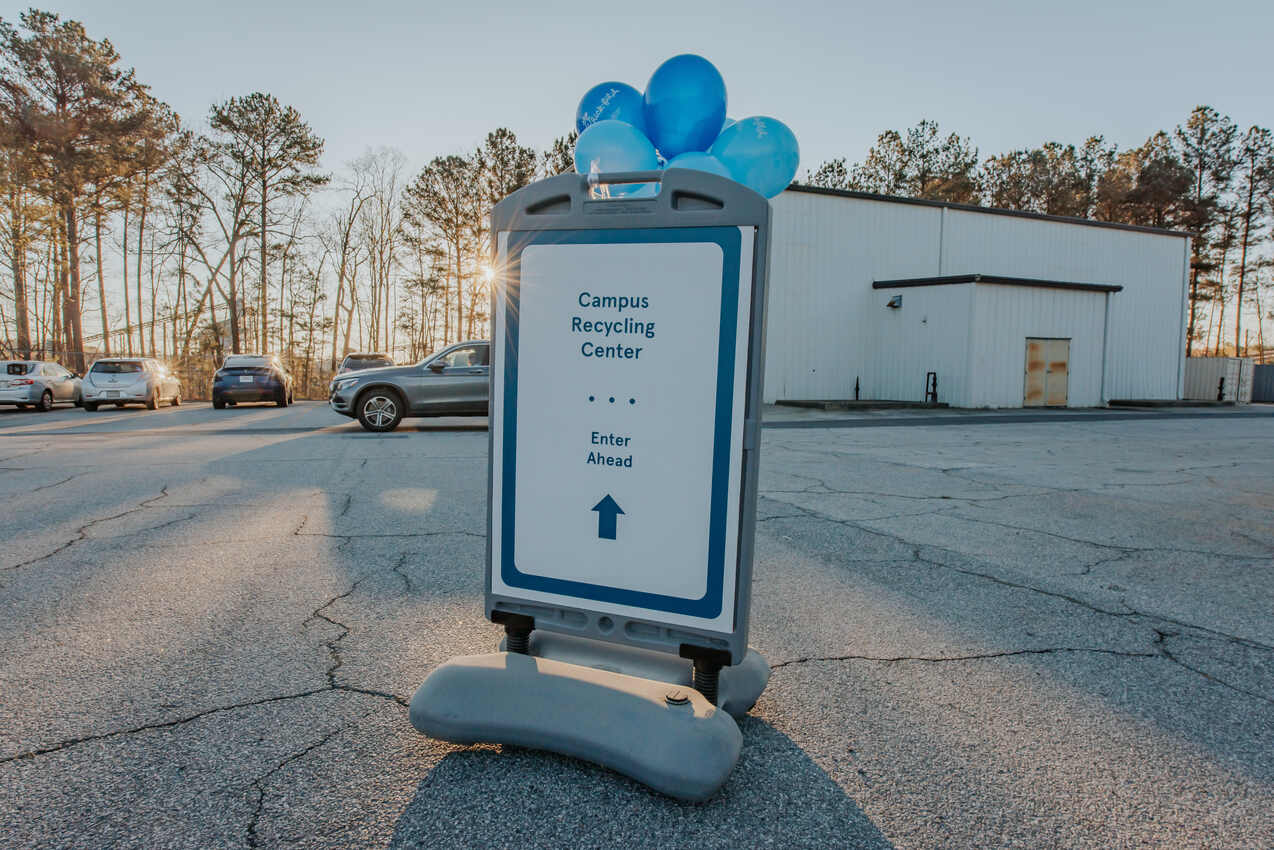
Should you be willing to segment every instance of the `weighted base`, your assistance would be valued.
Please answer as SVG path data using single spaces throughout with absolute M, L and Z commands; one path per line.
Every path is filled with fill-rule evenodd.
M 540 630 L 535 630 L 530 637 L 528 650 L 531 655 L 692 688 L 692 665 L 687 661 L 671 654 Z M 754 705 L 768 683 L 770 668 L 763 656 L 754 649 L 749 648 L 742 663 L 721 669 L 719 676 L 717 705 L 736 719 L 742 719 Z M 506 641 L 502 640 L 499 649 L 506 650 Z
M 502 652 L 451 659 L 433 671 L 412 698 L 409 718 L 416 729 L 435 738 L 463 744 L 489 742 L 551 751 L 597 763 L 626 775 L 662 793 L 685 800 L 700 801 L 710 797 L 722 786 L 738 759 L 742 740 L 731 714 L 714 707 L 693 689 L 550 659 Z

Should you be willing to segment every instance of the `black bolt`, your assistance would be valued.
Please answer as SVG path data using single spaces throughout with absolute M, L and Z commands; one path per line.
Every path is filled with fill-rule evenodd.
M 693 687 L 700 692 L 710 704 L 717 706 L 720 665 L 711 662 L 695 659 L 693 670 Z

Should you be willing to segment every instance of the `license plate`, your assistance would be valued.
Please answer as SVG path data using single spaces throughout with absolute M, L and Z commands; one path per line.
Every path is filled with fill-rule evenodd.
M 239 376 L 239 383 L 254 383 L 254 377 L 252 376 Z
M 120 391 L 106 391 L 106 398 L 118 398 L 120 395 Z

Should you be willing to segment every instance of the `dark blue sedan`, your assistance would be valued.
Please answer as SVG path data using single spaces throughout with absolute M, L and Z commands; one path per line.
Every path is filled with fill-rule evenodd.
M 293 380 L 276 356 L 241 354 L 233 354 L 227 356 L 221 368 L 215 373 L 212 394 L 213 407 L 218 409 L 244 402 L 274 402 L 277 406 L 286 407 L 293 402 Z

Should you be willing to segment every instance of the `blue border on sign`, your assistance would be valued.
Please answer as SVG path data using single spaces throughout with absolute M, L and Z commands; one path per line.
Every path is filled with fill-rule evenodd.
M 741 235 L 736 227 L 697 228 L 513 231 L 509 233 L 507 287 L 504 303 L 505 342 L 503 408 L 503 454 L 501 506 L 501 577 L 506 586 L 712 620 L 722 612 L 728 497 L 740 271 Z M 644 243 L 714 243 L 722 249 L 723 261 L 709 529 L 707 587 L 703 597 L 690 599 L 523 573 L 516 566 L 514 556 L 518 359 L 521 255 L 524 249 L 533 245 L 638 244 Z

